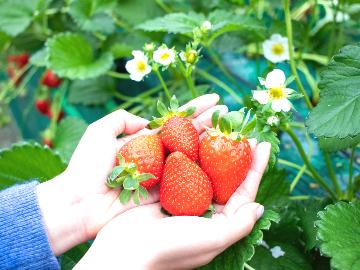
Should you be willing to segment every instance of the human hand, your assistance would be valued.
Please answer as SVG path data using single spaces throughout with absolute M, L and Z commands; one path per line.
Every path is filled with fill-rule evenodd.
M 91 124 L 83 135 L 72 157 L 68 167 L 63 173 L 52 180 L 41 184 L 37 188 L 38 198 L 48 232 L 50 243 L 55 255 L 59 255 L 72 247 L 95 237 L 98 231 L 112 218 L 135 206 L 132 202 L 122 206 L 118 199 L 119 190 L 110 189 L 105 184 L 107 176 L 115 164 L 116 160 L 116 154 L 124 144 L 135 136 L 152 132 L 145 128 L 149 121 L 122 110 L 118 110 Z M 218 95 L 212 94 L 202 96 L 191 101 L 181 109 L 192 106 L 197 107 L 193 123 L 199 132 L 203 131 L 203 125 L 210 125 L 212 112 L 219 109 L 223 112 L 227 111 L 226 106 L 215 106 L 219 99 Z M 146 204 L 158 201 L 158 190 L 150 190 L 148 199 L 141 203 Z M 130 135 L 119 139 L 116 137 L 123 133 Z
M 211 219 L 199 217 L 182 216 L 174 217 L 167 217 L 160 211 L 161 207 L 159 203 L 142 206 L 128 211 L 110 222 L 99 232 L 92 246 L 74 269 L 92 269 L 154 269 L 158 270 L 165 269 L 191 269 L 206 264 L 228 247 L 250 233 L 257 220 L 263 214 L 264 208 L 259 204 L 254 202 L 260 181 L 268 162 L 270 150 L 270 144 L 265 142 L 257 145 L 254 140 L 250 140 L 253 156 L 253 162 L 245 180 L 232 196 L 225 206 L 216 205 L 217 212 Z

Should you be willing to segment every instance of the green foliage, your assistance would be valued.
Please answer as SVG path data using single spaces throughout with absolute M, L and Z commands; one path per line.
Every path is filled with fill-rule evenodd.
M 153 19 L 154 20 L 147 21 L 137 26 L 137 28 L 146 31 L 156 31 L 172 33 L 177 34 L 175 33 L 187 34 L 192 33 L 193 29 L 200 26 L 205 19 L 204 15 L 192 12 L 188 14 L 180 13 L 172 13 L 165 16 Z
M 320 93 L 320 103 L 314 108 L 306 122 L 310 132 L 319 137 L 339 138 L 340 139 L 357 136 L 360 132 L 360 125 L 357 123 L 360 118 L 360 88 L 358 87 L 360 83 L 360 45 L 349 45 L 342 48 L 339 54 L 335 55 L 326 68 L 322 71 L 319 85 Z
M 111 68 L 113 60 L 112 55 L 108 52 L 100 54 L 96 59 L 93 50 L 89 42 L 80 34 L 68 33 L 63 33 L 55 36 L 47 41 L 48 57 L 48 63 L 50 68 L 56 72 L 59 76 L 71 79 L 83 79 L 94 78 L 107 72 Z
M 101 76 L 95 79 L 77 80 L 73 81 L 69 89 L 68 101 L 73 104 L 92 105 L 102 105 L 106 103 L 113 95 L 115 91 L 115 84 L 113 79 L 107 76 Z
M 61 269 L 64 270 L 70 270 L 74 268 L 75 266 L 79 261 L 85 254 L 90 247 L 90 244 L 88 243 L 83 243 L 73 248 L 65 253 L 61 256 Z
M 209 264 L 198 269 L 205 270 L 213 270 L 218 269 L 224 270 L 243 269 L 246 262 L 250 260 L 253 256 L 255 251 L 255 245 L 259 245 L 261 243 L 263 236 L 262 230 L 267 230 L 271 227 L 271 222 L 279 222 L 279 215 L 275 212 L 270 210 L 266 210 L 263 215 L 261 219 L 256 223 L 251 233 L 247 237 L 240 241 L 235 244 L 219 255 Z
M 260 184 L 258 192 L 256 198 L 256 202 L 260 203 L 266 207 L 282 206 L 288 201 L 289 193 L 289 185 L 286 180 L 287 174 L 285 170 L 279 170 L 274 168 L 274 169 L 268 171 L 263 177 Z
M 71 2 L 69 12 L 72 17 L 76 22 L 81 29 L 85 31 L 94 32 L 101 32 L 107 34 L 111 33 L 115 31 L 115 26 L 112 17 L 108 14 L 111 9 L 115 8 L 116 1 L 112 0 L 95 0 L 97 1 L 89 0 L 75 0 Z
M 11 36 L 16 36 L 24 31 L 31 24 L 34 13 L 36 9 L 37 1 L 35 0 L 12 0 L 10 1 L 0 1 L 0 30 Z
M 37 179 L 41 181 L 45 181 L 50 179 L 59 174 L 64 170 L 66 166 L 59 155 L 55 153 L 50 149 L 42 146 L 36 143 L 25 143 L 14 144 L 11 148 L 0 151 L 0 189 L 3 189 L 15 184 L 20 184 L 33 179 Z
M 63 159 L 67 162 L 69 162 L 72 155 L 76 147 L 87 127 L 87 124 L 81 119 L 73 117 L 68 117 L 63 120 L 57 128 L 55 136 L 53 143 L 54 150 L 57 150 Z
M 352 269 L 360 269 L 360 252 L 359 254 L 360 246 L 360 202 L 349 203 L 343 202 L 339 202 L 335 204 L 327 206 L 325 210 L 319 213 L 319 219 L 316 223 L 318 230 L 317 236 L 320 241 L 320 246 L 321 252 L 327 256 L 331 257 L 331 266 L 335 269 L 349 270 Z
M 291 270 L 309 270 L 313 269 L 306 256 L 296 247 L 288 243 L 274 242 L 269 248 L 262 246 L 257 247 L 255 254 L 251 261 L 250 260 L 249 265 L 257 270 L 284 270 L 282 269 Z M 278 249 L 285 253 L 278 258 L 276 252 L 274 253 L 275 257 L 273 255 L 271 251 Z

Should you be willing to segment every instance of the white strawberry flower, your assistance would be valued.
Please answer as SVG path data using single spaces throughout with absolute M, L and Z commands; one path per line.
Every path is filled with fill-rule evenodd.
M 262 45 L 263 49 L 264 57 L 273 63 L 277 63 L 282 62 L 286 60 L 289 60 L 289 54 L 288 41 L 287 37 L 283 37 L 279 34 L 273 34 L 270 38 L 270 39 L 264 41 Z
M 267 120 L 267 124 L 271 126 L 278 126 L 280 121 L 278 117 L 274 115 L 273 116 L 269 116 Z
M 130 73 L 130 79 L 134 80 L 135 81 L 141 81 L 143 78 L 145 76 L 151 72 L 151 68 L 148 64 L 148 58 L 143 52 L 138 50 L 134 50 L 133 52 L 132 50 L 132 55 L 135 57 L 126 63 L 125 67 L 128 73 Z
M 175 62 L 175 58 L 176 54 L 174 49 L 170 49 L 165 46 L 162 46 L 155 50 L 153 54 L 153 59 L 155 62 L 160 64 L 164 66 L 168 66 L 173 63 Z
M 291 103 L 288 99 L 295 91 L 291 89 L 286 87 L 285 83 L 286 79 L 285 75 L 283 71 L 279 69 L 275 69 L 266 75 L 266 79 L 259 79 L 261 85 L 262 85 L 267 89 L 263 90 L 253 90 L 253 98 L 261 104 L 264 105 L 271 103 L 271 107 L 273 111 L 278 112 L 282 111 L 286 112 L 290 111 L 291 107 Z

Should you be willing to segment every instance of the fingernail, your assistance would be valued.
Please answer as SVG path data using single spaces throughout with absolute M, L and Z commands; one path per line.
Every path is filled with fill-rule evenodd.
M 263 205 L 259 205 L 256 211 L 257 220 L 263 215 L 264 211 L 264 206 Z

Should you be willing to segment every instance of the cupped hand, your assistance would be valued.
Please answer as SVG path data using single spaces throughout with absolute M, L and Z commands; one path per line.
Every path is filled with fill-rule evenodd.
M 257 220 L 262 214 L 264 210 L 263 206 L 254 202 L 260 181 L 268 162 L 270 150 L 270 143 L 264 143 L 258 144 L 253 140 L 251 141 L 253 157 L 252 165 L 245 180 L 232 196 L 225 206 L 216 206 L 217 212 L 211 219 L 199 217 L 182 216 L 176 217 L 167 217 L 160 211 L 161 207 L 159 203 L 155 203 L 139 207 L 128 211 L 108 223 L 98 234 L 92 246 L 76 267 L 76 269 L 100 268 L 107 269 L 154 269 L 158 270 L 165 269 L 191 269 L 208 263 L 217 255 L 234 243 L 249 234 Z
M 133 202 L 123 206 L 118 200 L 119 190 L 110 189 L 105 184 L 107 176 L 115 164 L 117 153 L 123 145 L 133 137 L 153 132 L 145 128 L 149 121 L 122 110 L 118 110 L 89 125 L 78 145 L 67 168 L 63 173 L 52 180 L 39 185 L 37 189 L 39 203 L 48 232 L 50 243 L 56 256 L 61 254 L 70 248 L 82 242 L 94 238 L 99 230 L 111 219 L 129 209 L 134 207 Z M 205 125 L 209 125 L 211 121 L 211 115 L 216 110 L 227 111 L 226 106 L 219 105 L 215 106 L 219 99 L 217 94 L 209 94 L 197 98 L 184 105 L 181 109 L 192 106 L 196 107 L 193 123 L 199 132 L 203 131 Z M 158 193 L 156 189 L 149 191 L 149 198 L 141 204 L 148 204 L 158 201 Z M 128 136 L 117 138 L 121 134 L 127 134 Z

